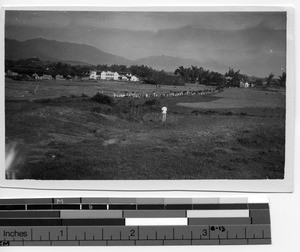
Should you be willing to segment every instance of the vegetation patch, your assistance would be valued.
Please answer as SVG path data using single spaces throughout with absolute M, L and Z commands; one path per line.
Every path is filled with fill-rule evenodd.
M 113 98 L 110 97 L 110 96 L 99 93 L 96 94 L 96 95 L 92 97 L 92 100 L 97 102 L 98 103 L 109 105 L 112 105 L 114 102 Z
M 160 179 L 278 179 L 284 178 L 285 150 L 285 109 L 281 104 L 283 94 L 274 92 L 258 102 L 259 106 L 253 107 L 241 107 L 227 108 L 217 107 L 205 108 L 205 105 L 220 101 L 220 95 L 229 99 L 228 104 L 234 103 L 231 93 L 238 93 L 237 89 L 229 89 L 216 95 L 164 98 L 115 98 L 111 100 L 99 93 L 89 94 L 89 97 L 82 97 L 82 91 L 73 97 L 69 93 L 64 97 L 46 98 L 46 100 L 5 100 L 5 119 L 6 145 L 22 145 L 23 152 L 19 164 L 13 167 L 17 172 L 17 179 L 53 179 L 66 180 L 70 179 L 123 180 L 141 179 L 145 180 Z M 177 106 L 181 102 L 199 103 L 202 107 L 196 108 Z M 162 106 L 168 107 L 167 121 L 162 124 Z M 253 92 L 254 97 L 262 98 L 260 90 Z M 274 102 L 272 106 L 264 106 L 270 102 Z

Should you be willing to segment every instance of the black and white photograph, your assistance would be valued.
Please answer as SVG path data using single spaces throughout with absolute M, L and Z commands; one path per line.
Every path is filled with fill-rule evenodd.
M 4 30 L 5 72 L 5 180 L 214 180 L 283 180 L 286 175 L 286 92 L 288 88 L 287 49 L 287 11 L 153 11 L 146 8 L 138 11 L 127 10 L 69 10 L 6 10 Z

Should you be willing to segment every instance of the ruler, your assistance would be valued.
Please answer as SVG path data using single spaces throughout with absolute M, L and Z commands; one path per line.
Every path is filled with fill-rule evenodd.
M 123 246 L 186 245 L 236 245 L 259 244 L 271 244 L 271 232 L 269 206 L 268 202 L 254 202 L 246 198 L 43 198 L 19 199 L 0 199 L 0 246 Z

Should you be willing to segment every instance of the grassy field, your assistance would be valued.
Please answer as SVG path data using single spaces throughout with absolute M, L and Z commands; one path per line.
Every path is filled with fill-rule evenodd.
M 231 88 L 212 95 L 169 98 L 144 99 L 124 98 L 114 99 L 111 104 L 102 104 L 90 98 L 100 91 L 105 93 L 123 91 L 155 90 L 155 86 L 136 84 L 108 82 L 21 82 L 8 80 L 5 86 L 5 98 L 6 152 L 15 153 L 15 158 L 10 168 L 15 174 L 17 179 L 85 179 L 89 180 L 126 179 L 282 179 L 284 175 L 285 129 L 285 91 Z M 161 106 L 168 106 L 167 123 L 161 123 Z M 182 90 L 192 89 L 197 90 L 206 88 L 196 85 L 185 87 L 176 87 Z M 161 90 L 174 90 L 174 87 L 161 86 Z M 31 92 L 39 84 L 37 92 Z
M 76 96 L 84 94 L 90 96 L 92 96 L 99 92 L 109 95 L 133 91 L 138 92 L 152 93 L 154 91 L 158 93 L 166 93 L 170 91 L 184 91 L 188 90 L 193 91 L 201 89 L 202 90 L 209 88 L 209 89 L 213 89 L 213 87 L 208 87 L 201 85 L 187 84 L 187 86 L 163 86 L 162 84 L 158 90 L 155 85 L 128 82 L 114 81 L 54 81 L 56 80 L 48 81 L 15 81 L 11 79 L 6 79 L 5 88 L 5 95 L 6 99 L 33 100 L 47 98 L 55 98 L 63 96 Z M 37 90 L 34 94 L 34 91 L 37 87 Z

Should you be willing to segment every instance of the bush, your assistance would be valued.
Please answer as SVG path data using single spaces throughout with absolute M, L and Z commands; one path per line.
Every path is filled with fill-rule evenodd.
M 129 99 L 122 99 L 117 101 L 111 106 L 107 104 L 102 104 L 99 106 L 91 109 L 92 113 L 99 113 L 116 116 L 117 117 L 124 120 L 141 122 L 142 121 L 145 114 L 150 113 L 156 112 L 160 113 L 161 107 L 160 101 L 156 99 L 146 100 L 146 101 L 142 99 L 133 99 L 127 98 Z
M 29 77 L 31 76 L 29 76 L 24 74 L 20 74 L 16 76 L 13 76 L 12 78 L 13 80 L 20 81 L 30 81 L 33 79 Z
M 155 80 L 151 79 L 144 79 L 144 81 L 142 81 L 146 84 L 157 84 L 157 82 Z
M 99 93 L 96 94 L 96 95 L 92 97 L 92 101 L 93 100 L 97 102 L 103 104 L 112 105 L 114 101 L 113 98 L 110 97 L 110 96 Z
M 152 74 L 152 79 L 154 80 L 156 84 L 171 85 L 184 85 L 185 82 L 184 82 L 183 78 L 182 78 L 179 76 L 170 75 L 163 71 L 157 71 Z
M 143 103 L 143 106 L 149 106 L 160 105 L 160 102 L 156 99 L 150 99 L 152 100 L 148 100 Z

